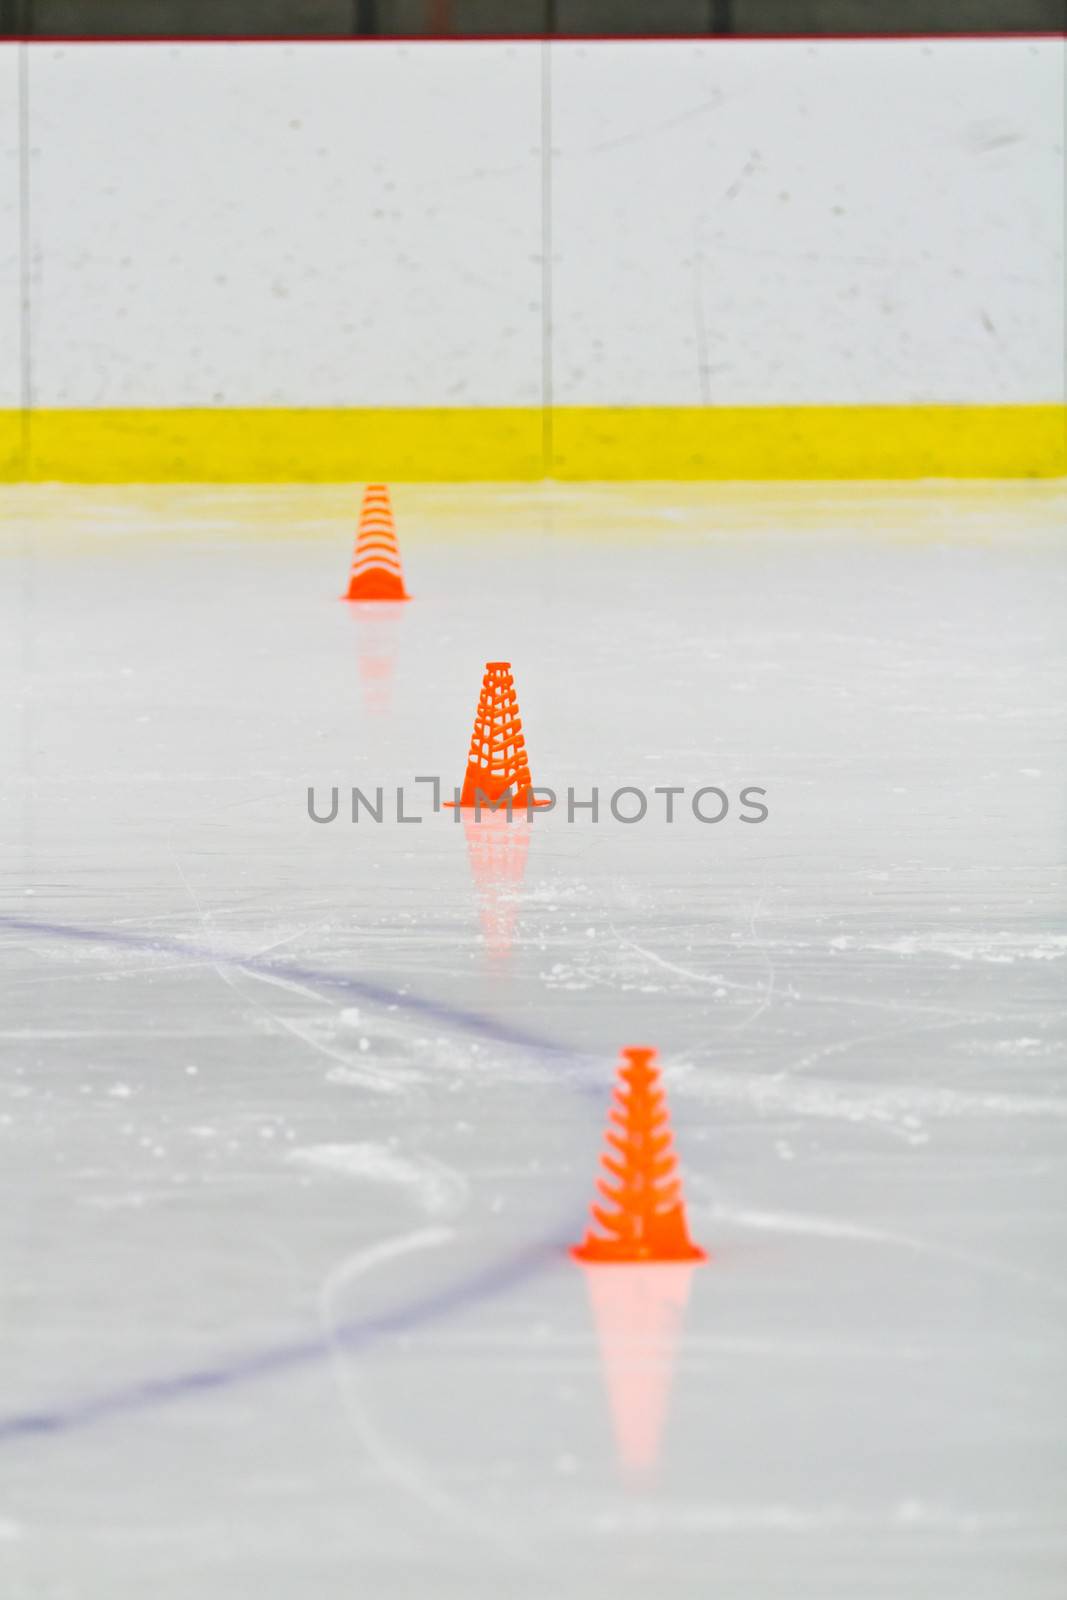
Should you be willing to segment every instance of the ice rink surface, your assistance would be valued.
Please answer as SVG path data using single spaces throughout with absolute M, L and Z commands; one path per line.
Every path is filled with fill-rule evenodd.
M 341 605 L 359 498 L 358 489 L 2 489 L 0 660 L 3 726 L 0 1133 L 0 1591 L 7 1600 L 646 1600 L 1059 1600 L 1067 1573 L 1067 1355 L 1064 834 L 1067 589 L 1062 488 L 1024 483 L 962 487 L 398 487 L 394 499 L 412 604 L 389 611 Z M 409 788 L 416 825 L 348 821 L 347 788 L 460 780 L 483 666 L 512 661 L 535 782 L 607 797 L 622 784 L 767 789 L 766 823 L 663 821 L 661 798 L 640 825 L 554 813 L 480 833 Z M 564 1252 L 584 1231 L 618 1047 L 660 1047 L 695 1237 L 713 1256 L 684 1282 L 670 1269 L 580 1269 Z M 343 791 L 336 822 L 309 820 L 307 786 Z

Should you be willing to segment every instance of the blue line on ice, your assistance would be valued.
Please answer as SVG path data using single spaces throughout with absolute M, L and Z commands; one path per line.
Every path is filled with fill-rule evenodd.
M 388 1314 L 345 1322 L 334 1328 L 330 1335 L 282 1343 L 211 1365 L 126 1385 L 54 1408 L 0 1415 L 0 1445 L 35 1436 L 59 1435 L 118 1416 L 146 1411 L 198 1394 L 230 1388 L 327 1359 L 339 1344 L 357 1350 L 395 1333 L 428 1323 L 477 1301 L 501 1293 L 556 1260 L 569 1239 L 552 1237 L 531 1242 L 515 1255 L 460 1282 Z M 385 985 L 293 964 L 243 956 L 175 940 L 0 915 L 0 930 L 170 956 L 179 955 L 332 990 L 504 1044 L 510 1044 L 563 1061 L 577 1061 L 573 1053 L 552 1040 L 465 1009 L 391 989 Z
M 298 964 L 244 956 L 228 951 L 173 939 L 67 925 L 0 915 L 0 929 L 52 938 L 170 956 L 180 956 L 202 962 L 224 965 L 255 973 L 334 990 L 377 1006 L 391 1006 L 422 1018 L 486 1038 L 563 1059 L 573 1059 L 573 1053 L 552 1040 L 465 1009 L 340 973 L 308 968 Z
M 0 1416 L 0 1445 L 23 1438 L 66 1433 L 114 1417 L 149 1410 L 215 1389 L 227 1389 L 330 1358 L 339 1345 L 349 1349 L 360 1349 L 384 1337 L 421 1325 L 480 1300 L 498 1294 L 536 1272 L 556 1257 L 566 1241 L 548 1240 L 531 1246 L 504 1263 L 387 1315 L 345 1322 L 333 1328 L 329 1335 L 272 1346 L 228 1361 L 124 1386 L 60 1407 Z

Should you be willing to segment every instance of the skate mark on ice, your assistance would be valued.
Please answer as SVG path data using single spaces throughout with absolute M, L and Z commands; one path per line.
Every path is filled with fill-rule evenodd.
M 747 984 L 715 975 L 700 973 L 670 961 L 620 933 L 613 923 L 608 925 L 620 945 L 667 971 L 691 981 L 756 996 L 756 1004 L 752 1012 L 738 1023 L 724 1024 L 724 1031 L 740 1031 L 747 1027 L 768 1008 L 774 988 L 775 970 L 765 947 L 763 953 L 768 970 L 768 982 L 762 985 Z M 761 900 L 753 912 L 750 921 L 754 934 L 754 922 Z
M 643 1538 L 681 1532 L 745 1533 L 756 1529 L 771 1534 L 803 1534 L 832 1531 L 855 1534 L 912 1536 L 925 1532 L 940 1539 L 952 1534 L 967 1539 L 987 1535 L 997 1539 L 1016 1532 L 1037 1533 L 1060 1542 L 1061 1530 L 1057 1522 L 1025 1509 L 1003 1511 L 952 1507 L 909 1498 L 880 1508 L 866 1509 L 835 1503 L 819 1505 L 719 1503 L 629 1504 L 624 1511 L 598 1511 L 592 1519 L 592 1532 L 604 1537 Z M 563 1526 L 589 1528 L 588 1520 L 580 1525 L 577 1518 L 560 1519 Z
M 354 1433 L 382 1474 L 438 1518 L 516 1559 L 528 1560 L 527 1546 L 513 1535 L 505 1534 L 497 1523 L 477 1515 L 468 1504 L 457 1499 L 435 1482 L 427 1469 L 389 1442 L 371 1420 L 359 1377 L 334 1331 L 345 1324 L 335 1304 L 341 1292 L 355 1281 L 380 1266 L 414 1252 L 436 1248 L 454 1241 L 455 1229 L 439 1226 L 423 1228 L 349 1256 L 325 1278 L 319 1296 L 319 1308 L 324 1337 L 329 1344 L 332 1372 Z
M 936 1119 L 974 1116 L 1058 1118 L 1067 1117 L 1067 1100 L 1046 1096 L 960 1090 L 899 1084 L 857 1083 L 846 1086 L 824 1079 L 800 1080 L 773 1075 L 729 1073 L 710 1065 L 701 1066 L 690 1052 L 672 1058 L 677 1092 L 713 1102 L 738 1103 L 758 1112 L 799 1115 L 900 1127 L 910 1135 L 921 1130 L 920 1114 Z
M 980 1015 L 961 1015 L 922 1021 L 905 1021 L 894 1027 L 837 1040 L 813 1050 L 776 1072 L 768 1075 L 768 1081 L 782 1082 L 831 1057 L 842 1055 L 864 1046 L 879 1044 L 911 1034 L 953 1029 L 985 1021 Z
M 469 1010 L 374 981 L 291 962 L 275 963 L 230 951 L 184 943 L 178 939 L 62 924 L 0 914 L 0 930 L 91 946 L 135 951 L 169 958 L 186 957 L 200 965 L 225 965 L 259 978 L 281 979 L 317 990 L 327 990 L 380 1007 L 462 1031 L 497 1044 L 512 1045 L 555 1060 L 560 1065 L 584 1066 L 583 1058 L 558 1041 Z
M 716 1221 L 732 1222 L 742 1227 L 774 1233 L 890 1246 L 953 1262 L 979 1271 L 1009 1278 L 1067 1300 L 1067 1281 L 1031 1271 L 983 1254 L 947 1246 L 910 1234 L 830 1217 L 791 1213 L 767 1212 L 715 1202 L 708 1213 Z M 693 1186 L 698 1192 L 701 1186 L 699 1180 Z
M 335 1347 L 351 1351 L 363 1350 L 392 1336 L 429 1323 L 481 1301 L 498 1296 L 554 1263 L 565 1249 L 576 1225 L 572 1222 L 558 1235 L 532 1244 L 509 1259 L 392 1312 L 336 1324 L 329 1340 L 319 1336 L 280 1343 L 212 1364 L 119 1386 L 65 1405 L 0 1415 L 0 1447 L 26 1439 L 60 1436 L 117 1418 L 150 1412 L 194 1398 L 266 1380 L 329 1360 Z
M 275 1378 L 331 1359 L 338 1347 L 353 1352 L 503 1294 L 553 1264 L 567 1248 L 581 1219 L 561 1220 L 559 1231 L 530 1242 L 508 1258 L 393 1311 L 334 1324 L 329 1340 L 321 1336 L 275 1343 L 197 1367 L 124 1384 L 62 1404 L 0 1415 L 0 1446 L 65 1434 L 123 1417 L 149 1413 L 181 1402 Z M 0 915 L 0 929 L 13 934 L 171 958 L 178 956 L 335 993 L 489 1041 L 529 1051 L 563 1068 L 584 1069 L 587 1061 L 554 1040 L 471 1011 L 374 982 L 289 962 L 277 964 L 256 957 L 186 944 L 178 940 Z M 572 1076 L 571 1087 L 600 1096 L 600 1086 L 578 1070 Z
M 432 1157 L 405 1155 L 388 1145 L 363 1142 L 325 1144 L 297 1147 L 287 1152 L 285 1159 L 288 1164 L 306 1169 L 353 1179 L 392 1185 L 408 1190 L 411 1196 L 427 1214 L 441 1217 L 457 1215 L 465 1208 L 470 1185 L 457 1169 Z
M 782 992 L 785 998 L 802 1002 L 839 1007 L 849 1006 L 898 1014 L 902 1012 L 953 1019 L 963 1023 L 986 1022 L 1002 1023 L 1003 1019 L 999 1012 L 974 1012 L 922 1002 L 918 1003 L 879 999 L 865 996 L 833 994 L 807 990 L 801 991 L 788 984 Z M 665 970 L 690 981 L 713 987 L 749 994 L 762 998 L 767 994 L 766 986 L 733 980 L 719 974 L 703 973 L 669 960 L 656 952 L 619 933 L 612 927 L 620 944 Z M 754 1018 L 750 1016 L 731 1028 L 747 1027 Z
M 316 1039 L 292 1020 L 284 1018 L 260 1001 L 246 998 L 232 976 L 218 960 L 212 960 L 211 965 L 219 979 L 237 996 L 238 1000 L 273 1027 L 275 1032 L 286 1032 L 310 1049 L 343 1066 L 349 1074 L 349 1081 L 374 1092 L 393 1094 L 404 1092 L 395 1074 L 377 1070 L 367 1063 L 353 1066 L 350 1055 Z M 282 941 L 276 941 L 254 952 L 242 969 L 260 982 L 278 984 L 321 1002 L 322 997 L 306 984 L 294 984 L 289 980 L 272 978 L 258 969 L 262 959 Z M 210 919 L 184 869 L 171 839 L 171 853 L 176 870 L 194 906 L 206 940 L 211 938 Z

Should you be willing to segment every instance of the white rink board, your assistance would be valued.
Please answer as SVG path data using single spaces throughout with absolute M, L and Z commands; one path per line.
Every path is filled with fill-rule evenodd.
M 20 364 L 20 267 L 18 53 L 16 49 L 0 49 L 0 408 L 17 408 L 21 400 Z
M 1063 68 L 1061 48 L 1049 41 L 796 41 L 765 44 L 560 44 L 554 60 L 555 396 L 560 405 L 1050 403 L 1063 398 Z
M 542 173 L 544 47 L 538 44 L 38 45 L 30 48 L 34 399 L 42 407 L 291 406 L 538 406 L 547 391 L 558 405 L 1045 403 L 1063 398 L 1063 47 L 1054 40 L 870 41 L 555 44 L 551 49 L 549 202 Z M 542 307 L 543 223 L 550 222 L 553 325 L 547 340 Z M 0 332 L 0 396 L 16 394 L 17 350 Z M 3 325 L 17 318 L 17 282 L 0 284 Z M 0 47 L 0 81 L 13 85 L 18 52 Z
M 426 46 L 249 45 L 43 47 L 32 52 L 35 246 L 44 265 L 37 316 L 36 388 L 42 407 L 533 405 L 540 404 L 540 183 L 538 59 L 530 50 L 478 43 L 457 51 Z

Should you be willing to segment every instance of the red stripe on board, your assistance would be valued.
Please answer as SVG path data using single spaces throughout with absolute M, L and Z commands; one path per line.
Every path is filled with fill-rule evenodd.
M 43 46 L 139 44 L 178 45 L 225 45 L 248 44 L 312 45 L 335 44 L 358 45 L 391 44 L 395 45 L 492 43 L 497 44 L 544 43 L 700 43 L 729 44 L 738 43 L 925 42 L 1007 40 L 1034 41 L 1067 40 L 1067 31 L 1009 32 L 977 32 L 829 34 L 693 34 L 671 35 L 534 34 L 524 35 L 243 35 L 239 36 L 199 35 L 107 35 L 103 36 L 65 35 L 0 35 L 0 44 L 38 45 Z

